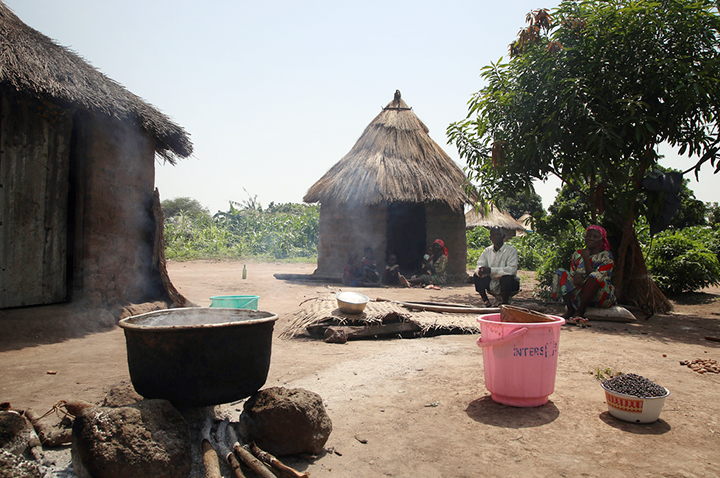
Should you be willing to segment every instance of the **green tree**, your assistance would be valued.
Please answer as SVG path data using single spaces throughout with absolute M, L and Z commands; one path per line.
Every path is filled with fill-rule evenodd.
M 188 197 L 176 197 L 176 198 L 165 200 L 161 202 L 162 208 L 166 220 L 182 214 L 194 220 L 205 220 L 210 218 L 210 213 L 208 209 L 201 204 L 198 200 Z
M 707 218 L 709 225 L 717 227 L 720 226 L 720 207 L 716 201 L 712 203 L 708 202 L 706 205 L 706 210 Z
M 511 46 L 511 60 L 483 67 L 482 76 L 488 84 L 470 99 L 467 119 L 450 125 L 447 131 L 462 157 L 467 160 L 471 179 L 479 183 L 480 198 L 498 197 L 503 191 L 530 190 L 533 180 L 554 175 L 586 197 L 593 223 L 603 212 L 610 234 L 618 237 L 615 284 L 622 299 L 645 305 L 656 311 L 669 310 L 669 303 L 650 279 L 634 228 L 642 180 L 659 162 L 658 145 L 665 142 L 678 147 L 680 153 L 693 157 L 691 170 L 718 163 L 720 103 L 720 20 L 716 4 L 709 0 L 592 0 L 584 1 L 564 1 L 552 13 L 540 9 L 528 15 L 528 26 Z
M 496 204 L 500 209 L 509 213 L 514 219 L 518 219 L 526 213 L 528 213 L 535 218 L 542 217 L 545 213 L 542 203 L 542 198 L 533 190 L 528 192 L 520 190 L 509 192 L 495 199 Z

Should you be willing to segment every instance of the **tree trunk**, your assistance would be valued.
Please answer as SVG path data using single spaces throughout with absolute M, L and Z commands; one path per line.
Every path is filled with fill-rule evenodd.
M 649 313 L 666 313 L 672 310 L 672 305 L 660 290 L 650 275 L 639 242 L 635 233 L 633 217 L 628 217 L 623 224 L 621 244 L 618 250 L 618 257 L 616 262 L 614 282 L 618 299 L 625 303 L 637 306 Z

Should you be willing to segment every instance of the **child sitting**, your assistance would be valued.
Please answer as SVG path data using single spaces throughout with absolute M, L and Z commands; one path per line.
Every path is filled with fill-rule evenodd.
M 348 254 L 348 260 L 346 264 L 343 269 L 343 283 L 346 285 L 355 287 L 361 285 L 362 270 L 357 267 L 357 254 L 353 252 Z
M 377 266 L 372 248 L 367 246 L 364 250 L 363 265 L 363 271 L 362 273 L 364 281 L 371 283 L 377 283 L 379 280 L 379 276 L 377 272 Z

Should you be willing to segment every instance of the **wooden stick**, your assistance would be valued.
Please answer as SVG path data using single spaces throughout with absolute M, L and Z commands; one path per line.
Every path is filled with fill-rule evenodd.
M 202 439 L 202 457 L 205 470 L 205 478 L 223 478 L 220 469 L 218 455 L 211 443 L 205 438 Z
M 453 306 L 447 305 L 430 305 L 426 303 L 420 303 L 397 301 L 381 298 L 377 298 L 376 301 L 381 302 L 394 302 L 414 310 L 455 313 L 466 314 L 485 314 L 500 313 L 500 308 L 496 307 L 482 308 L 470 307 L 463 305 L 457 305 Z
M 324 337 L 328 338 L 332 336 L 342 335 L 346 341 L 366 337 L 371 337 L 377 335 L 385 335 L 406 332 L 418 332 L 422 330 L 419 326 L 411 322 L 396 322 L 396 323 L 365 325 L 367 326 L 329 326 L 325 328 Z
M 274 456 L 262 450 L 253 442 L 250 446 L 250 451 L 259 459 L 288 478 L 308 478 L 311 474 L 308 472 L 300 473 L 300 472 L 284 464 Z
M 232 427 L 228 427 L 227 433 L 228 431 L 229 442 L 232 443 L 232 447 L 236 455 L 261 478 L 276 478 L 274 474 L 259 460 L 253 456 L 251 452 L 246 449 L 240 444 Z
M 211 442 L 210 432 L 212 427 L 211 417 L 207 414 L 201 428 L 202 444 L 202 457 L 205 470 L 205 478 L 222 478 L 218 456 L 216 451 Z
M 47 424 L 40 421 L 41 417 L 31 409 L 29 408 L 24 411 L 26 417 L 33 426 L 42 444 L 46 446 L 53 447 L 67 444 L 72 442 L 72 429 L 57 429 Z
M 720 337 L 709 336 L 705 336 L 705 339 L 711 341 L 720 342 Z
M 242 470 L 239 462 L 231 450 L 227 447 L 227 429 L 229 424 L 229 420 L 225 418 L 218 426 L 216 432 L 216 442 L 221 454 L 227 462 L 236 478 L 246 478 Z

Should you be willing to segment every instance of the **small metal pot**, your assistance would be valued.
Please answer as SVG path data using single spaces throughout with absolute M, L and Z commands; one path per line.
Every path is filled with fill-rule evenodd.
M 363 294 L 355 292 L 342 292 L 337 294 L 336 295 L 337 305 L 341 312 L 349 314 L 358 314 L 363 312 L 369 299 L 369 297 Z
M 145 398 L 162 398 L 183 406 L 205 406 L 231 402 L 250 396 L 265 384 L 270 363 L 273 327 L 278 315 L 269 312 L 240 309 L 183 308 L 157 311 L 126 318 L 119 322 L 125 333 L 130 376 L 135 390 Z

